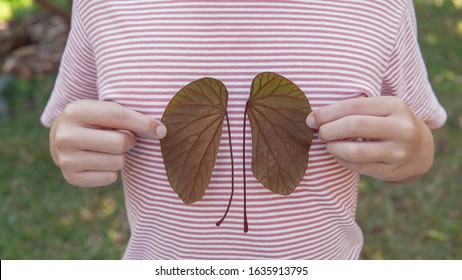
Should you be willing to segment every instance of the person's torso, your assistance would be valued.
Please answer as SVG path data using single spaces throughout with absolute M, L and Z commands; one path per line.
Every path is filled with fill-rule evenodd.
M 338 164 L 315 133 L 310 151 L 307 173 L 295 192 L 288 196 L 274 194 L 265 188 L 252 176 L 251 161 L 247 159 L 247 210 L 249 222 L 249 233 L 243 233 L 243 178 L 242 157 L 251 158 L 251 131 L 247 126 L 245 154 L 243 153 L 242 136 L 244 110 L 253 77 L 262 72 L 274 72 L 289 78 L 305 92 L 313 110 L 345 99 L 380 95 L 381 79 L 387 65 L 399 19 L 399 11 L 402 7 L 394 1 L 81 1 L 79 10 L 95 55 L 98 77 L 99 98 L 116 102 L 157 119 L 161 118 L 167 104 L 180 89 L 189 83 L 203 77 L 212 77 L 223 81 L 229 92 L 228 113 L 230 118 L 235 168 L 235 193 L 228 217 L 219 228 L 214 224 L 222 217 L 229 199 L 231 175 L 227 132 L 223 134 L 211 181 L 203 199 L 191 205 L 184 205 L 170 186 L 165 173 L 159 141 L 139 139 L 136 146 L 127 156 L 126 166 L 123 171 L 128 215 L 132 235 L 124 258 L 212 258 L 225 259 L 260 258 L 310 259 L 358 257 L 362 242 L 362 235 L 355 221 L 358 175 Z

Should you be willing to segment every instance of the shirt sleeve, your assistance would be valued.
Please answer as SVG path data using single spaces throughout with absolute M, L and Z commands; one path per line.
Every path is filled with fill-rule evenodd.
M 439 103 L 429 81 L 427 72 L 417 39 L 417 26 L 413 2 L 408 0 L 397 35 L 395 44 L 386 70 L 384 76 L 381 92 L 382 95 L 390 95 L 400 97 L 406 103 L 416 116 L 422 119 L 432 130 L 441 127 L 445 122 L 447 118 L 445 110 Z
M 95 60 L 92 48 L 85 31 L 83 24 L 79 15 L 77 5 L 75 0 L 72 12 L 72 18 L 70 31 L 59 69 L 59 70 L 51 96 L 41 116 L 41 121 L 43 125 L 50 127 L 54 121 L 67 104 L 73 101 L 81 99 L 98 99 L 97 76 Z

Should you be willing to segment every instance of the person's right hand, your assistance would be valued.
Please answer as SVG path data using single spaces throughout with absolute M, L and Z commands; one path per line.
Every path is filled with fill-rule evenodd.
M 78 100 L 67 105 L 52 125 L 50 133 L 50 151 L 54 162 L 60 167 L 66 181 L 71 184 L 81 187 L 88 187 L 108 185 L 116 181 L 118 176 L 118 171 L 123 168 L 125 160 L 125 153 L 136 145 L 136 135 L 143 138 L 156 139 L 163 138 L 167 132 L 166 127 L 159 121 L 125 107 L 117 103 L 91 100 Z

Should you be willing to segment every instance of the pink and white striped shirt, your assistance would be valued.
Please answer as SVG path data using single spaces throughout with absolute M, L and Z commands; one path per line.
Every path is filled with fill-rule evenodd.
M 76 0 L 74 4 L 72 27 L 54 90 L 42 117 L 42 122 L 49 127 L 68 102 L 80 99 L 95 99 L 112 101 L 160 120 L 164 109 L 175 93 L 190 82 L 207 76 L 222 80 L 229 92 L 228 110 L 234 154 L 236 190 L 228 217 L 219 228 L 215 224 L 225 212 L 230 192 L 231 170 L 227 132 L 223 133 L 217 160 L 210 184 L 203 199 L 191 205 L 185 205 L 169 185 L 158 141 L 139 138 L 136 146 L 128 153 L 123 173 L 124 189 L 131 236 L 124 259 L 357 259 L 363 243 L 362 233 L 355 221 L 359 175 L 339 165 L 320 142 L 316 133 L 309 153 L 309 164 L 304 178 L 294 193 L 288 196 L 274 194 L 266 189 L 252 176 L 247 176 L 247 205 L 249 232 L 243 233 L 242 120 L 252 80 L 259 72 L 275 72 L 292 80 L 306 93 L 313 110 L 344 99 L 386 95 L 400 96 L 417 115 L 433 128 L 441 126 L 447 117 L 431 89 L 416 37 L 416 25 L 412 1 L 202 1 L 94 0 L 90 1 Z M 251 131 L 247 127 L 245 156 L 251 158 Z M 251 160 L 247 160 L 246 173 L 251 174 Z

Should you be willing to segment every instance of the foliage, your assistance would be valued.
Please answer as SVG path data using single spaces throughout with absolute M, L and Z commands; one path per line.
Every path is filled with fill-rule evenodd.
M 291 81 L 275 73 L 261 73 L 255 77 L 252 83 L 250 96 L 246 108 L 252 132 L 252 170 L 256 178 L 268 189 L 275 193 L 286 195 L 292 193 L 302 180 L 306 172 L 308 161 L 308 154 L 312 139 L 312 130 L 306 126 L 306 118 L 312 110 L 303 91 Z
M 30 13 L 34 11 L 34 9 L 33 0 L 0 0 L 0 22 L 2 21 L 6 21 L 10 19 L 19 17 Z
M 228 92 L 221 81 L 211 78 L 202 78 L 191 83 L 180 90 L 172 99 L 166 109 L 161 121 L 167 128 L 168 133 L 160 142 L 168 178 L 172 187 L 185 204 L 190 204 L 202 199 L 209 184 L 219 148 L 224 118 L 225 118 L 228 99 Z
M 194 203 L 202 198 L 210 181 L 219 148 L 224 118 L 227 117 L 232 174 L 231 175 L 231 192 L 229 204 L 224 216 L 217 224 L 218 227 L 225 218 L 230 206 L 234 191 L 234 164 L 227 109 L 228 92 L 224 84 L 218 80 L 211 78 L 202 78 L 187 85 L 174 96 L 168 105 L 162 118 L 168 132 L 166 137 L 160 141 L 168 178 L 173 189 L 186 204 Z M 252 170 L 258 181 L 274 193 L 285 195 L 292 193 L 298 185 L 306 172 L 308 160 L 308 152 L 311 144 L 312 132 L 305 122 L 306 118 L 311 111 L 308 101 L 304 93 L 291 81 L 275 73 L 264 72 L 257 75 L 253 81 L 244 114 L 249 116 L 249 120 L 252 130 Z M 244 232 L 248 231 L 246 207 L 246 180 L 244 171 Z M 243 165 L 245 170 L 245 155 L 243 154 Z M 244 117 L 244 135 L 246 118 Z
M 41 10 L 41 7 L 33 0 L 0 0 L 0 22 L 6 21 L 28 15 L 35 12 Z M 72 0 L 49 0 L 49 2 L 54 4 L 68 12 L 71 8 Z

